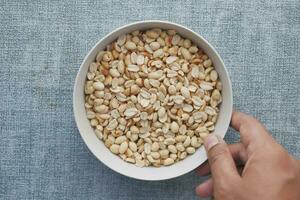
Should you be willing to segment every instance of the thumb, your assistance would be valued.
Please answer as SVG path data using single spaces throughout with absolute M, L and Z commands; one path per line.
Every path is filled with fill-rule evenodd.
M 219 184 L 234 181 L 233 179 L 237 179 L 240 178 L 238 172 L 231 154 L 227 145 L 223 139 L 219 137 L 218 137 L 214 134 L 210 134 L 205 140 L 204 145 L 207 152 L 209 162 L 213 179 L 215 184 Z

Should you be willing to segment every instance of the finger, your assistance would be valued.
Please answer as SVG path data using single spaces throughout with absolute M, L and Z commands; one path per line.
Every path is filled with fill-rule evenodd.
M 241 143 L 234 143 L 236 144 L 232 144 L 228 145 L 229 150 L 237 166 L 237 163 L 241 162 L 244 164 L 247 160 L 247 154 L 244 145 Z M 206 162 L 204 163 L 196 169 L 196 171 L 197 175 L 202 176 L 206 176 L 210 174 L 210 167 L 208 162 Z M 239 163 L 238 165 L 240 165 Z
M 262 124 L 254 118 L 246 114 L 239 112 L 233 112 L 231 122 L 231 126 L 240 133 L 242 142 L 245 146 L 247 148 L 250 143 L 251 143 L 256 146 L 263 144 L 263 140 L 264 141 L 269 137 L 267 132 Z
M 205 148 L 207 152 L 208 158 L 209 163 L 213 179 L 213 180 L 217 180 L 216 184 L 222 183 L 230 181 L 234 181 L 233 179 L 238 178 L 240 178 L 239 177 L 235 164 L 228 147 L 224 140 L 222 138 L 218 138 L 215 134 L 211 134 L 205 139 L 204 144 Z
M 208 197 L 212 196 L 213 192 L 213 182 L 212 178 L 207 179 L 205 182 L 204 182 L 195 188 L 197 189 L 195 190 L 197 195 L 201 197 Z
M 242 143 L 234 143 L 236 144 L 232 144 L 228 146 L 230 152 L 232 156 L 236 163 L 240 161 L 243 163 L 245 163 L 246 162 L 248 158 L 247 153 L 245 147 Z
M 206 161 L 206 162 L 199 166 L 196 170 L 197 175 L 202 176 L 207 176 L 210 172 L 210 167 L 208 161 Z

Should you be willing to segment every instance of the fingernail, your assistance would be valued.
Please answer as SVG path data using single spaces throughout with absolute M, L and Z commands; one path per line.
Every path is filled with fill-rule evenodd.
M 212 134 L 211 134 L 205 139 L 204 144 L 204 145 L 207 151 L 208 151 L 213 147 L 219 143 L 219 141 L 216 135 Z

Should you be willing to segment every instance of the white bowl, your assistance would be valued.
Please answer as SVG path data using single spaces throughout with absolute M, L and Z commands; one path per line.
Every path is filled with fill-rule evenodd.
M 232 91 L 230 79 L 228 73 L 222 60 L 216 51 L 203 37 L 191 30 L 183 26 L 174 23 L 163 21 L 152 20 L 150 21 L 142 21 L 129 24 L 119 28 L 108 34 L 93 47 L 84 59 L 83 63 L 81 65 L 76 78 L 73 95 L 73 107 L 76 123 L 82 138 L 90 150 L 100 161 L 113 170 L 128 177 L 144 180 L 162 180 L 177 177 L 191 171 L 207 160 L 206 152 L 203 146 L 198 149 L 194 154 L 170 166 L 157 168 L 153 167 L 147 167 L 141 168 L 124 161 L 117 156 L 111 153 L 109 149 L 96 136 L 86 116 L 86 113 L 84 105 L 84 86 L 89 65 L 95 58 L 98 51 L 105 49 L 106 46 L 115 40 L 122 34 L 129 33 L 135 30 L 141 30 L 158 27 L 164 29 L 174 29 L 182 36 L 191 40 L 197 45 L 211 58 L 218 73 L 223 86 L 222 94 L 223 98 L 223 101 L 220 106 L 220 113 L 215 128 L 215 133 L 223 138 L 229 126 L 232 112 L 232 106 L 233 102 L 232 97 Z

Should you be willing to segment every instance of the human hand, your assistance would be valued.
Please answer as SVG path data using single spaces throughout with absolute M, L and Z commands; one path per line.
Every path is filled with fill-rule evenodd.
M 201 184 L 196 189 L 197 196 L 206 197 L 213 196 L 217 200 L 292 200 L 300 200 L 300 162 L 294 158 L 280 145 L 271 137 L 263 125 L 255 119 L 243 113 L 238 112 L 234 112 L 232 116 L 231 126 L 235 129 L 240 132 L 241 142 L 235 144 L 227 145 L 224 140 L 211 134 L 205 141 L 205 147 L 208 153 L 208 163 L 203 164 L 197 169 L 197 173 L 202 176 L 208 175 L 210 172 L 212 177 Z M 242 169 L 239 164 L 242 164 Z

